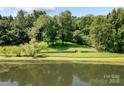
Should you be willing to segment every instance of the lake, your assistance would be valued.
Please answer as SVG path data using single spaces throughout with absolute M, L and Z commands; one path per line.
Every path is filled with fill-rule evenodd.
M 86 64 L 71 64 L 65 63 L 67 64 L 60 63 L 56 63 L 58 64 L 24 64 L 20 65 L 14 64 L 1 64 L 0 67 L 0 85 L 3 86 L 87 86 L 92 85 L 96 86 L 103 85 L 124 85 L 124 66 L 114 65 L 104 65 Z

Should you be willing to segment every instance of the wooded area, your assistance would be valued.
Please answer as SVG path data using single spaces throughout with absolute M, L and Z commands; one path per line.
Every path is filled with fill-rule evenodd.
M 27 43 L 33 39 L 35 38 L 37 42 L 42 41 L 46 42 L 50 46 L 59 43 L 63 44 L 67 42 L 71 42 L 83 45 L 94 47 L 98 50 L 100 51 L 104 51 L 120 53 L 124 52 L 124 9 L 120 8 L 116 9 L 113 9 L 113 11 L 106 15 L 97 15 L 99 16 L 92 15 L 88 15 L 79 17 L 75 16 L 72 16 L 71 12 L 67 10 L 67 11 L 62 12 L 58 15 L 53 16 L 49 16 L 45 11 L 41 11 L 35 10 L 31 13 L 28 13 L 22 10 L 18 12 L 17 16 L 14 17 L 10 15 L 11 16 L 0 16 L 0 45 L 18 45 L 22 44 Z

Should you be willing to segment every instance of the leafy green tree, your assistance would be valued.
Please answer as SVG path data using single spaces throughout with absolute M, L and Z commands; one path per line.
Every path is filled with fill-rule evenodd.
M 32 16 L 36 19 L 40 17 L 42 15 L 46 15 L 46 12 L 45 11 L 35 10 L 34 10 L 32 14 Z
M 92 29 L 91 36 L 94 43 L 94 46 L 99 50 L 107 51 L 112 52 L 118 52 L 116 53 L 124 52 L 123 49 L 123 45 L 124 47 L 123 43 L 124 39 L 122 38 L 123 34 L 124 16 L 123 18 L 124 14 L 124 10 L 120 8 L 116 10 L 115 8 L 111 13 L 110 13 L 106 16 L 102 17 L 104 16 L 99 16 L 95 18 L 93 24 L 91 26 L 91 31 Z
M 72 16 L 70 11 L 65 11 L 61 13 L 60 14 L 58 18 L 59 21 L 58 22 L 60 28 L 58 32 L 59 38 L 61 40 L 63 41 L 61 42 L 68 42 L 72 40 L 73 36 L 72 22 Z
M 25 16 L 26 12 L 22 10 L 20 10 L 20 12 L 19 10 L 15 19 L 15 23 L 14 21 L 15 25 L 15 27 L 19 29 L 21 29 L 21 30 L 26 28 L 26 21 Z
M 75 16 L 75 19 L 73 18 L 76 28 L 75 26 L 75 30 L 73 34 L 74 38 L 73 36 L 73 41 L 79 44 L 85 45 L 89 45 L 90 47 L 91 43 L 89 34 L 90 32 L 90 27 L 92 23 L 93 19 L 94 16 L 92 15 L 88 15 L 80 17 L 76 18 Z
M 55 43 L 57 39 L 58 26 L 57 22 L 57 18 L 55 16 L 52 18 L 51 16 L 49 20 L 50 20 L 48 24 L 47 22 L 47 29 L 46 27 L 44 34 L 45 32 L 45 38 L 44 36 L 46 43 L 47 41 L 50 45 L 53 44 L 51 45 L 55 44 Z
M 81 31 L 80 30 L 76 30 L 73 34 L 73 40 L 74 42 L 79 44 L 83 44 L 83 40 Z
M 0 21 L 0 44 L 6 45 L 11 43 L 9 41 L 8 32 L 10 30 L 7 30 L 11 28 L 10 27 L 9 22 L 7 18 L 1 18 Z
M 34 27 L 32 29 L 32 34 L 34 34 L 34 38 L 36 38 L 36 40 L 43 40 L 44 35 L 44 31 L 47 29 L 48 25 L 49 24 L 51 20 L 49 16 L 45 15 L 41 15 L 36 21 L 35 23 L 34 21 Z

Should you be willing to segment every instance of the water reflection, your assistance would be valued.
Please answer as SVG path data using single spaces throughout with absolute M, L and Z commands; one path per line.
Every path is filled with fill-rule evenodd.
M 44 64 L 38 65 L 40 64 L 33 65 L 35 64 L 26 65 L 18 65 L 8 66 L 6 64 L 6 68 L 2 69 L 4 71 L 0 71 L 0 85 L 31 85 L 35 86 L 40 85 L 56 85 L 54 86 L 61 85 L 124 85 L 124 77 L 123 72 L 124 74 L 124 68 L 123 66 L 101 65 L 93 65 L 75 64 Z M 9 70 L 5 70 L 3 69 L 8 69 L 9 67 Z

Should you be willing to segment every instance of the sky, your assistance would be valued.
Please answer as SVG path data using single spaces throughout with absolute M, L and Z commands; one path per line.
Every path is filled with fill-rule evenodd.
M 113 7 L 36 7 L 38 8 L 34 7 L 3 7 L 1 8 L 0 9 L 0 14 L 3 16 L 10 16 L 8 15 L 16 16 L 17 12 L 21 9 L 27 11 L 27 12 L 31 12 L 35 9 L 36 10 L 43 10 L 47 12 L 48 14 L 52 16 L 57 15 L 61 12 L 67 10 L 71 11 L 72 15 L 75 16 L 82 16 L 90 14 L 97 15 L 106 15 L 113 10 Z

